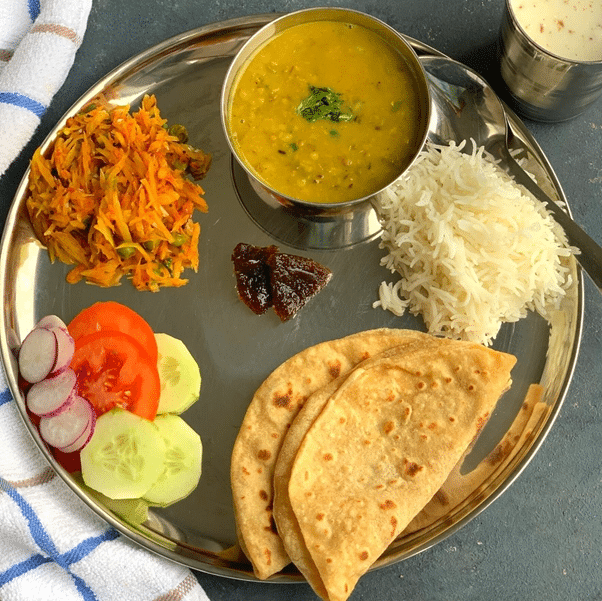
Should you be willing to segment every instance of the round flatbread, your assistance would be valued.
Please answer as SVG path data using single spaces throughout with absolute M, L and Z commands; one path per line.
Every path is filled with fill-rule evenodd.
M 501 394 L 508 388 L 515 357 L 471 343 L 454 342 L 395 354 L 363 364 L 353 371 L 331 395 L 303 437 L 292 466 L 288 488 L 289 500 L 302 535 L 302 541 L 317 573 L 309 583 L 319 578 L 321 585 L 316 592 L 329 601 L 345 601 L 359 579 L 440 488 L 493 410 Z
M 360 363 L 349 372 L 339 377 L 310 396 L 297 415 L 287 433 L 279 453 L 274 470 L 274 502 L 273 513 L 277 528 L 285 549 L 291 560 L 322 599 L 327 597 L 327 592 L 320 578 L 311 556 L 306 547 L 288 495 L 288 487 L 293 464 L 298 450 L 307 432 L 330 398 L 350 375 L 357 369 L 367 368 L 376 361 L 418 348 L 433 347 L 438 344 L 447 344 L 449 340 L 432 337 L 415 339 L 414 337 L 409 337 L 400 344 Z
M 284 568 L 290 561 L 277 531 L 273 517 L 273 482 L 274 468 L 285 434 L 299 411 L 309 396 L 338 377 L 348 372 L 360 362 L 410 340 L 431 340 L 432 336 L 416 331 L 383 328 L 356 333 L 343 338 L 324 342 L 308 348 L 290 358 L 273 371 L 258 389 L 250 403 L 233 448 L 231 463 L 231 483 L 237 530 L 240 546 L 251 562 L 256 576 L 264 579 Z

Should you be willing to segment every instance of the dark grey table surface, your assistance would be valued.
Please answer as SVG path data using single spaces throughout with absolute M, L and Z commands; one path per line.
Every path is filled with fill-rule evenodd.
M 537 455 L 514 483 L 500 498 L 455 534 L 430 549 L 399 564 L 369 573 L 361 579 L 351 598 L 355 601 L 545 600 L 550 601 L 602 600 L 602 352 L 602 297 L 586 277 L 584 329 L 576 371 L 558 419 Z M 408 35 L 426 43 L 476 69 L 495 85 L 496 75 L 495 47 L 504 0 L 349 0 L 344 4 L 333 2 L 314 3 L 286 0 L 276 3 L 260 0 L 126 0 L 94 0 L 86 34 L 66 83 L 54 99 L 32 141 L 0 180 L 0 217 L 3 221 L 31 154 L 70 105 L 96 81 L 129 57 L 167 38 L 202 25 L 250 14 L 284 12 L 315 5 L 339 5 L 368 12 Z M 562 124 L 525 123 L 546 154 L 563 187 L 575 219 L 596 239 L 602 243 L 602 100 L 582 116 Z M 196 573 L 212 601 L 303 601 L 317 598 L 306 584 L 276 584 L 243 582 Z

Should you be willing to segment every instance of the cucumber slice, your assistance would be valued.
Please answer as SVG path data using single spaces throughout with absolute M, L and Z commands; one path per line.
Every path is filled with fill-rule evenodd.
M 165 414 L 156 416 L 154 423 L 157 427 L 165 445 L 166 449 L 163 471 L 154 485 L 144 495 L 144 499 L 150 503 L 163 506 L 168 506 L 188 496 L 196 487 L 199 481 L 202 469 L 202 444 L 199 436 L 181 417 L 171 414 Z
M 158 367 L 161 389 L 159 404 L 157 414 L 169 413 L 180 414 L 198 400 L 200 394 L 201 378 L 199 366 L 185 345 L 182 341 L 163 333 L 155 333 L 158 349 Z
M 138 498 L 143 496 L 158 479 L 164 468 L 166 448 L 163 439 L 154 423 L 120 408 L 116 408 L 98 417 L 95 430 L 88 444 L 82 450 L 80 454 L 82 474 L 85 484 L 112 499 Z

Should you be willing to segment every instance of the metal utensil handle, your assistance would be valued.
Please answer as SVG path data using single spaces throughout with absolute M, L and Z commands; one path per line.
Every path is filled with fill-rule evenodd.
M 581 253 L 575 256 L 579 263 L 588 274 L 598 288 L 602 293 L 602 247 L 595 241 L 555 202 L 542 190 L 512 157 L 507 157 L 505 165 L 506 170 L 515 180 L 519 184 L 526 188 L 531 194 L 544 203 L 553 214 L 556 221 L 564 230 L 570 245 L 579 249 Z

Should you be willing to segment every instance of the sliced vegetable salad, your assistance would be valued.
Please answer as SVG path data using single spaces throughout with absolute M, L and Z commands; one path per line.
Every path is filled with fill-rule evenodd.
M 179 415 L 199 399 L 201 383 L 199 366 L 183 342 L 164 333 L 154 333 L 149 324 L 136 312 L 116 302 L 101 302 L 84 309 L 68 325 L 55 315 L 43 317 L 25 338 L 18 351 L 18 365 L 27 408 L 43 439 L 50 447 L 56 459 L 70 472 L 80 472 L 83 485 L 97 493 L 96 497 L 112 499 L 111 509 L 118 510 L 121 500 L 138 499 L 136 516 L 140 516 L 139 506 L 158 505 L 167 506 L 185 497 L 196 488 L 202 471 L 202 445 L 200 437 Z
M 105 287 L 118 285 L 125 275 L 138 290 L 158 291 L 161 287 L 183 286 L 187 282 L 182 273 L 189 268 L 197 270 L 199 262 L 198 245 L 201 226 L 192 219 L 194 211 L 208 212 L 202 187 L 188 178 L 203 179 L 210 167 L 211 155 L 189 145 L 186 128 L 180 124 L 169 126 L 161 115 L 154 96 L 145 95 L 135 113 L 130 111 L 129 105 L 113 107 L 100 98 L 69 119 L 45 154 L 38 149 L 32 158 L 26 207 L 37 237 L 47 248 L 51 261 L 57 259 L 73 267 L 66 276 L 71 284 L 82 280 Z

